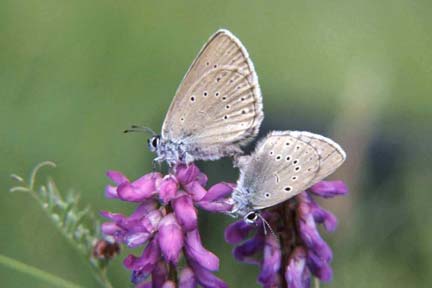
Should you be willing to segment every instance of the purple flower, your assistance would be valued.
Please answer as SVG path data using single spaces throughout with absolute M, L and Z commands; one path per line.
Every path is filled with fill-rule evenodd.
M 225 229 L 225 241 L 236 246 L 233 251 L 235 258 L 242 262 L 259 265 L 261 270 L 257 281 L 264 287 L 276 287 L 305 288 L 310 286 L 312 275 L 325 282 L 330 281 L 332 277 L 332 270 L 330 264 L 332 257 L 331 249 L 321 236 L 318 229 L 318 224 L 323 224 L 324 228 L 330 232 L 336 230 L 337 220 L 335 216 L 321 207 L 313 200 L 312 195 L 328 198 L 347 194 L 347 186 L 341 181 L 323 181 L 314 185 L 308 190 L 285 202 L 280 205 L 267 209 L 262 215 L 275 232 L 265 234 L 262 220 L 257 221 L 257 226 L 248 225 L 242 220 L 233 223 Z M 247 238 L 254 232 L 253 238 Z
M 223 288 L 228 286 L 221 280 L 212 274 L 219 269 L 219 260 L 217 256 L 203 247 L 197 226 L 198 220 L 198 214 L 197 207 L 213 212 L 227 212 L 231 210 L 232 206 L 227 198 L 232 192 L 234 185 L 229 183 L 219 183 L 206 190 L 207 178 L 195 165 L 178 165 L 174 170 L 175 172 L 164 177 L 159 173 L 149 173 L 134 181 L 130 180 L 120 172 L 111 171 L 106 174 L 118 186 L 106 186 L 105 193 L 107 198 L 139 203 L 135 211 L 129 216 L 102 210 L 101 215 L 110 220 L 102 224 L 101 230 L 105 235 L 112 236 L 117 242 L 126 244 L 130 248 L 144 246 L 141 256 L 128 255 L 124 261 L 124 266 L 132 272 L 131 281 L 139 287 L 145 288 L 150 287 L 166 288 L 177 287 L 192 288 L 197 286 Z M 185 261 L 179 261 L 183 254 Z

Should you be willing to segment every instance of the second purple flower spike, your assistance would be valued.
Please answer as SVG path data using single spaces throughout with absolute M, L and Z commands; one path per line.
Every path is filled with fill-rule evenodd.
M 312 195 L 328 198 L 347 193 L 347 186 L 341 181 L 322 181 L 291 199 L 262 213 L 263 217 L 273 229 L 275 234 L 271 233 L 264 234 L 263 224 L 261 219 L 254 225 L 247 224 L 244 220 L 237 221 L 226 228 L 225 237 L 227 242 L 236 246 L 233 251 L 235 258 L 242 262 L 258 265 L 262 268 L 257 281 L 264 287 L 306 288 L 310 287 L 312 275 L 322 281 L 327 282 L 331 280 L 332 272 L 330 265 L 332 258 L 332 252 L 330 248 L 320 235 L 317 224 L 322 224 L 326 230 L 330 232 L 336 229 L 337 220 L 333 214 L 322 208 L 313 200 Z M 249 237 L 253 232 L 253 237 Z

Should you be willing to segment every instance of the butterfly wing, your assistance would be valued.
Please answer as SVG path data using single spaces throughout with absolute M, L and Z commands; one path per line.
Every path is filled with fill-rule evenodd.
M 319 135 L 308 132 L 290 131 L 272 132 L 261 141 L 252 155 L 239 161 L 241 174 L 238 185 L 243 191 L 248 191 L 249 202 L 249 206 L 255 209 L 263 209 L 280 203 L 300 193 L 314 184 L 320 181 L 336 170 L 343 162 L 346 157 L 345 153 L 339 145 L 330 139 Z
M 255 69 L 245 48 L 236 37 L 226 30 L 219 30 L 210 39 L 202 49 L 188 71 L 177 91 L 166 116 L 162 129 L 162 138 L 178 143 L 183 143 L 186 147 L 186 151 L 196 159 L 214 159 L 240 152 L 240 147 L 255 137 L 263 118 L 262 105 L 262 98 Z

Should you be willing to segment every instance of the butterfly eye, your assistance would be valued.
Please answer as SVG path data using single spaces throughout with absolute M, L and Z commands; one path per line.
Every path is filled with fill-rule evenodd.
M 153 136 L 155 137 L 150 138 L 148 141 L 149 150 L 153 152 L 156 151 L 157 148 L 159 144 L 159 138 L 161 137 L 157 136 Z
M 255 223 L 258 218 L 258 214 L 255 212 L 249 212 L 244 218 L 247 223 L 251 224 Z

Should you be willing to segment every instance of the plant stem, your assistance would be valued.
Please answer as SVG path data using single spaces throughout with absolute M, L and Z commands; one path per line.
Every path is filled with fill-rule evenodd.
M 92 269 L 93 273 L 93 275 L 103 287 L 108 288 L 113 288 L 113 286 L 108 278 L 106 274 L 106 269 L 96 269 L 94 266 L 90 265 Z
M 320 280 L 318 278 L 314 277 L 314 288 L 320 288 Z
M 0 264 L 22 273 L 27 274 L 46 282 L 58 287 L 71 288 L 83 288 L 78 285 L 68 281 L 44 271 L 16 260 L 0 254 Z

